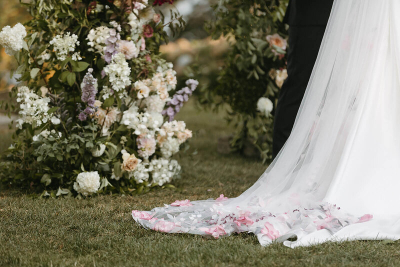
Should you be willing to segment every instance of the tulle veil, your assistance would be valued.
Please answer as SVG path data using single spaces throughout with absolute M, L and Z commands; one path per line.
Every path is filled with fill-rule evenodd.
M 380 83 L 399 90 L 400 69 L 396 62 L 400 62 L 400 0 L 335 0 L 317 60 L 303 100 L 291 135 L 281 152 L 255 184 L 241 195 L 235 198 L 187 202 L 183 201 L 157 208 L 149 212 L 133 211 L 133 218 L 143 226 L 154 230 L 171 233 L 188 233 L 213 236 L 217 238 L 237 232 L 250 232 L 255 233 L 262 245 L 267 245 L 274 241 L 284 241 L 291 237 L 297 236 L 297 241 L 284 243 L 289 246 L 306 245 L 335 239 L 344 229 L 349 229 L 342 237 L 353 239 L 372 239 L 371 235 L 350 233 L 360 232 L 360 225 L 370 223 L 372 216 L 364 213 L 364 208 L 347 209 L 334 206 L 343 168 L 347 160 L 348 150 L 351 150 L 365 112 L 372 109 L 370 96 Z M 382 238 L 400 239 L 399 233 L 382 235 Z M 394 60 L 389 63 L 382 59 L 383 55 Z M 400 113 L 396 106 L 391 111 Z M 383 77 L 387 81 L 378 81 Z M 386 105 L 395 105 L 396 102 L 390 103 Z

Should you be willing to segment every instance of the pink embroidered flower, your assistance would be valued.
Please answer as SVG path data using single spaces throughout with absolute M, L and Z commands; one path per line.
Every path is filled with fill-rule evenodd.
M 250 226 L 254 224 L 254 221 L 249 218 L 250 212 L 248 211 L 246 212 L 237 219 L 234 222 L 238 225 L 236 226 L 240 227 L 242 223 L 243 224 L 247 226 Z
M 262 229 L 261 233 L 265 235 L 272 240 L 273 240 L 277 239 L 280 235 L 278 230 L 275 229 L 273 225 L 268 222 L 267 221 L 264 225 L 265 227 L 266 228 Z
M 164 219 L 160 219 L 153 227 L 152 230 L 168 233 L 169 232 L 176 227 L 175 223 L 166 221 Z
M 153 216 L 148 213 L 144 211 L 133 210 L 132 213 L 133 217 L 144 220 L 148 220 L 152 219 Z
M 222 194 L 215 200 L 218 201 L 224 201 L 229 199 L 229 198 L 224 196 L 224 194 Z
M 177 200 L 171 204 L 171 206 L 178 207 L 184 207 L 193 206 L 193 204 L 189 202 L 191 201 L 187 199 L 185 200 L 181 200 L 183 201 Z
M 373 219 L 373 215 L 369 214 L 365 214 L 365 215 L 361 217 L 357 223 L 361 223 L 369 221 Z
M 223 225 L 219 225 L 209 228 L 200 228 L 200 230 L 204 231 L 206 234 L 211 235 L 216 239 L 217 239 L 221 236 L 226 235 L 226 232 Z

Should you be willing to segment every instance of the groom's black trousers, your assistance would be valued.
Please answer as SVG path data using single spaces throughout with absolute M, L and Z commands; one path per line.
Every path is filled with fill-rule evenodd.
M 273 157 L 275 158 L 284 145 L 290 134 L 310 77 L 318 54 L 326 26 L 325 25 L 307 26 L 291 26 L 290 25 L 289 31 L 288 66 L 287 64 L 288 77 L 282 86 L 275 114 L 275 120 L 273 134 Z

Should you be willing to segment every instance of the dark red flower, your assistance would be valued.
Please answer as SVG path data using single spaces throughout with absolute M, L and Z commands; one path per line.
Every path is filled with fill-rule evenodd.
M 87 15 L 89 15 L 92 10 L 96 9 L 97 5 L 97 1 L 92 1 L 89 5 L 87 11 Z
M 145 25 L 143 26 L 144 30 L 143 28 L 143 33 L 146 38 L 151 38 L 153 35 L 154 30 L 153 29 L 150 25 L 146 24 L 148 25 Z
M 163 5 L 165 3 L 173 4 L 174 0 L 155 0 L 153 3 L 154 6 L 158 5 L 159 6 Z

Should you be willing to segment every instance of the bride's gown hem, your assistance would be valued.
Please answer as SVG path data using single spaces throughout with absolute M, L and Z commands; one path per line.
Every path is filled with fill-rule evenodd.
M 191 233 L 217 238 L 240 232 L 253 232 L 263 246 L 275 242 L 281 242 L 290 247 L 313 245 L 328 241 L 400 239 L 400 212 L 397 207 L 400 202 L 400 119 L 400 18 L 400 0 L 335 0 L 331 15 L 317 61 L 291 135 L 281 152 L 256 183 L 239 197 L 227 199 L 222 196 L 216 200 L 191 201 L 180 201 L 149 211 L 133 211 L 132 215 L 136 222 L 149 229 L 170 233 Z M 297 236 L 297 241 L 290 242 L 286 239 Z

